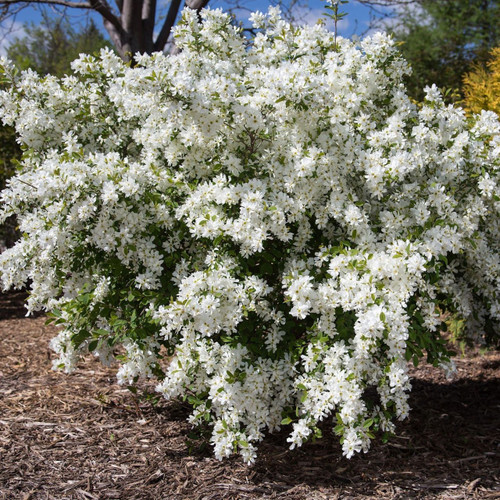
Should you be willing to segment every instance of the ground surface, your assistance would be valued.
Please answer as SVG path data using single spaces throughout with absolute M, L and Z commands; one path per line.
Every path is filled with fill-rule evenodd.
M 286 445 L 286 434 L 271 436 L 261 445 L 257 463 L 252 467 L 244 466 L 238 458 L 219 462 L 212 457 L 210 450 L 185 444 L 190 430 L 185 420 L 188 412 L 181 404 L 161 402 L 156 408 L 134 399 L 130 392 L 115 383 L 114 372 L 91 359 L 86 360 L 75 373 L 68 375 L 51 371 L 52 354 L 47 343 L 56 330 L 46 326 L 43 317 L 27 319 L 20 305 L 21 295 L 0 295 L 0 499 L 169 499 L 173 500 L 266 499 L 308 500 L 437 498 L 442 499 L 500 499 L 500 353 L 472 354 L 457 359 L 458 373 L 455 380 L 447 381 L 441 372 L 431 367 L 422 367 L 415 371 L 411 418 L 398 426 L 398 437 L 387 444 L 376 443 L 369 453 L 349 460 L 342 458 L 337 440 L 327 432 L 323 440 L 291 452 Z

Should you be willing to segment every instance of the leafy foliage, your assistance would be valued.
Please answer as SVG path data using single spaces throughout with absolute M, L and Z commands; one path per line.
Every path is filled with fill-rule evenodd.
M 17 145 L 15 131 L 13 127 L 4 126 L 0 126 L 0 189 L 4 189 L 6 186 L 6 181 L 15 173 L 15 162 L 19 160 L 21 156 L 21 151 L 19 146 Z
M 412 76 L 406 80 L 409 94 L 420 101 L 424 96 L 423 89 L 426 85 L 434 84 L 443 89 L 460 89 L 464 74 L 471 70 L 473 63 L 483 64 L 488 60 L 491 49 L 500 44 L 500 2 L 496 0 L 448 0 L 444 1 L 424 0 L 415 6 L 402 10 L 396 20 L 396 24 L 391 30 L 395 37 L 402 42 L 401 49 L 403 55 L 412 67 Z
M 94 53 L 105 47 L 110 47 L 110 43 L 103 35 L 92 20 L 79 32 L 74 29 L 66 17 L 51 17 L 45 14 L 39 24 L 30 23 L 25 27 L 26 35 L 14 41 L 7 49 L 7 57 L 21 70 L 31 69 L 42 75 L 51 74 L 57 76 L 63 76 L 71 71 L 71 62 L 83 53 L 88 54 Z
M 6 187 L 8 179 L 14 175 L 16 167 L 21 157 L 21 149 L 16 141 L 15 131 L 13 127 L 5 126 L 0 124 L 0 191 Z M 18 237 L 15 217 L 10 217 L 0 225 L 0 251 L 2 246 L 11 247 Z
M 477 113 L 483 110 L 490 110 L 500 114 L 500 46 L 491 51 L 491 59 L 488 63 L 486 68 L 482 65 L 477 65 L 472 72 L 466 74 L 464 78 L 465 107 L 471 112 Z

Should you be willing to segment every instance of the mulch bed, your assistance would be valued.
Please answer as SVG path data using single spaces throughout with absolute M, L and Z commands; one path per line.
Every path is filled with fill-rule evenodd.
M 260 447 L 257 463 L 249 468 L 236 457 L 220 462 L 213 458 L 210 448 L 188 438 L 192 431 L 186 421 L 189 410 L 183 404 L 161 401 L 155 406 L 133 395 L 125 388 L 116 384 L 113 369 L 104 368 L 89 356 L 72 375 L 52 371 L 49 341 L 55 334 L 54 326 L 46 326 L 44 317 L 25 318 L 22 306 L 23 294 L 0 295 L 0 499 L 91 499 L 167 499 L 171 500 L 268 499 L 306 500 L 439 498 L 444 499 L 500 499 L 500 352 L 470 352 L 456 360 L 458 372 L 454 380 L 448 382 L 441 371 L 425 365 L 413 371 L 412 412 L 409 420 L 398 425 L 398 435 L 387 444 L 375 443 L 369 453 L 356 456 L 349 460 L 343 458 L 336 438 L 327 431 L 322 439 L 291 452 L 287 446 L 285 433 L 270 436 Z

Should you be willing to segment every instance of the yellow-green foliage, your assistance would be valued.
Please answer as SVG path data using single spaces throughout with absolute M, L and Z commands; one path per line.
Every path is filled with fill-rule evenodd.
M 468 111 L 477 113 L 484 109 L 494 111 L 500 115 L 500 46 L 491 51 L 492 58 L 486 68 L 483 66 L 476 66 L 475 70 L 467 74 L 464 78 L 465 107 Z

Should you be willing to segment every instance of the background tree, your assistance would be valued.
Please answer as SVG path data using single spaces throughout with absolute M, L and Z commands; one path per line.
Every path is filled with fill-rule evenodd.
M 492 58 L 489 62 L 486 67 L 482 65 L 476 65 L 473 71 L 465 75 L 464 80 L 464 86 L 463 86 L 465 97 L 464 103 L 467 110 L 478 113 L 482 110 L 490 110 L 500 114 L 500 46 L 491 51 Z
M 111 46 L 110 42 L 103 36 L 92 19 L 81 31 L 76 31 L 65 16 L 61 17 L 52 17 L 44 14 L 41 23 L 37 25 L 30 23 L 25 28 L 26 35 L 15 40 L 7 49 L 7 57 L 15 63 L 18 68 L 22 70 L 30 68 L 41 74 L 49 74 L 61 76 L 70 71 L 70 63 L 82 53 L 94 53 L 107 46 Z
M 460 89 L 464 74 L 470 71 L 474 64 L 484 64 L 489 60 L 491 49 L 500 44 L 500 0 L 495 0 L 421 0 L 399 10 L 393 26 L 390 30 L 396 38 L 402 42 L 401 50 L 405 58 L 412 65 L 413 73 L 407 82 L 410 94 L 417 99 L 423 98 L 423 87 L 434 83 L 441 88 Z
M 107 0 L 90 0 L 86 1 L 68 0 L 33 0 L 29 1 L 9 0 L 0 0 L 0 21 L 28 6 L 47 5 L 58 7 L 67 7 L 96 12 L 101 15 L 105 27 L 117 51 L 124 60 L 130 60 L 132 55 L 138 52 L 143 53 L 150 53 L 164 50 L 181 7 L 181 0 L 172 0 L 166 9 L 161 8 L 161 3 L 156 0 L 116 0 L 112 6 Z M 186 0 L 184 5 L 198 11 L 208 4 L 208 0 Z

